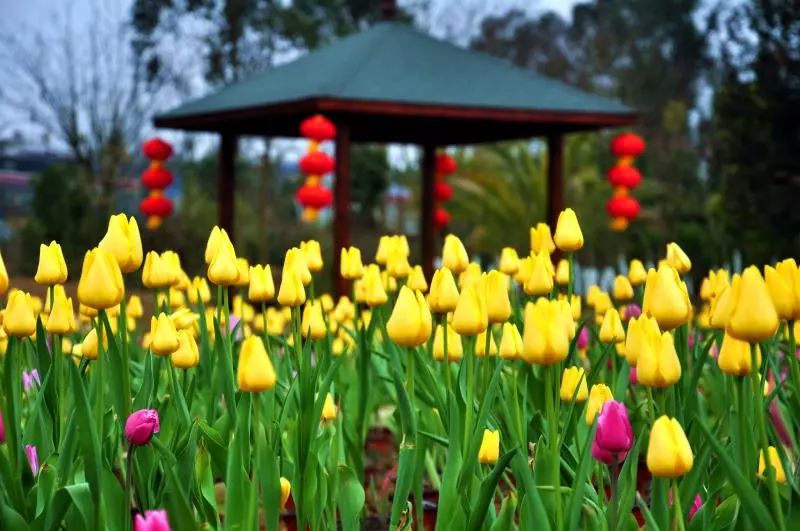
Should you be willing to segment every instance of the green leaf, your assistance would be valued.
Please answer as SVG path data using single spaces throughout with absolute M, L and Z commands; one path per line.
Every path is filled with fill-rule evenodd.
M 338 506 L 340 512 L 342 529 L 360 529 L 360 517 L 365 501 L 365 493 L 362 485 L 354 471 L 345 465 L 339 465 L 338 472 L 340 481 Z
M 3 524 L 0 528 L 13 530 L 16 531 L 26 531 L 30 529 L 27 522 L 25 520 L 15 509 L 3 503 L 0 507 L 0 521 Z
M 72 389 L 74 397 L 74 413 L 75 425 L 72 429 L 77 429 L 79 446 L 84 462 L 84 473 L 89 484 L 95 504 L 95 515 L 99 514 L 97 504 L 101 504 L 104 497 L 102 492 L 101 473 L 102 468 L 99 439 L 89 405 L 84 382 L 74 363 L 67 363 L 72 381 Z
M 596 422 L 588 432 L 583 445 L 583 452 L 574 478 L 572 484 L 572 491 L 566 505 L 567 525 L 567 529 L 574 529 L 579 528 L 580 510 L 584 500 L 583 493 L 590 473 L 591 455 L 591 442 L 593 441 L 597 423 Z
M 510 493 L 503 501 L 501 507 L 500 512 L 497 519 L 491 527 L 491 531 L 506 531 L 513 528 L 514 516 L 517 504 L 517 498 L 514 493 Z
M 470 531 L 479 531 L 482 527 L 490 504 L 493 498 L 499 480 L 509 463 L 516 453 L 517 448 L 515 447 L 502 456 L 497 462 L 491 473 L 485 478 L 481 485 L 480 490 L 469 517 L 469 527 Z

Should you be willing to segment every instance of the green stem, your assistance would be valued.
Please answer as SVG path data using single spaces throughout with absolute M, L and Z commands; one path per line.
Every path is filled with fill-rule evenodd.
M 677 531 L 685 531 L 685 516 L 682 509 L 680 499 L 680 494 L 678 486 L 678 482 L 677 478 L 673 480 L 673 484 L 672 491 L 674 503 L 674 507 L 675 515 L 674 513 L 675 525 Z
M 560 448 L 557 428 L 558 424 L 558 406 L 559 398 L 557 390 L 559 374 L 558 371 L 558 364 L 548 366 L 546 370 L 545 381 L 545 389 L 546 409 L 549 425 L 548 434 L 551 453 L 551 459 L 553 487 L 553 493 L 555 505 L 555 515 L 556 529 L 562 529 L 560 478 Z
M 612 458 L 612 462 L 609 469 L 610 475 L 610 480 L 611 498 L 609 503 L 610 505 L 610 517 L 611 525 L 610 529 L 614 531 L 617 529 L 618 509 L 618 484 L 619 464 L 615 454 Z
M 126 463 L 125 488 L 126 504 L 128 507 L 128 514 L 133 515 L 132 485 L 133 469 L 133 455 L 135 446 L 129 442 Z M 132 518 L 126 518 L 126 529 L 131 529 Z
M 472 421 L 473 423 L 474 395 L 474 362 L 475 354 L 474 350 L 475 342 L 475 337 L 467 337 L 466 360 L 466 382 L 467 386 L 465 419 L 464 432 L 464 442 L 462 448 L 467 449 L 469 438 L 473 430 Z
M 125 420 L 131 413 L 131 397 L 130 374 L 130 365 L 127 332 L 127 319 L 126 300 L 124 296 L 121 301 L 120 312 L 118 323 L 118 327 L 120 332 L 122 365 L 122 384 L 123 408 L 122 415 Z
M 571 305 L 572 303 L 571 299 L 574 292 L 574 253 L 568 253 L 567 256 L 569 267 L 568 297 L 568 301 Z
M 447 312 L 445 312 L 440 319 L 442 328 L 443 338 L 444 365 L 446 391 L 450 391 L 452 388 L 451 381 L 451 377 L 449 365 L 448 345 Z
M 260 478 L 258 462 L 261 458 L 260 438 L 261 422 L 261 415 L 260 411 L 261 397 L 260 393 L 255 393 L 252 400 L 253 410 L 253 416 L 252 425 L 254 441 L 253 446 L 254 450 L 254 454 L 251 461 L 252 465 L 252 477 L 255 493 L 255 506 L 251 512 L 251 516 L 254 520 L 249 529 L 254 529 L 258 528 L 260 500 L 259 492 Z

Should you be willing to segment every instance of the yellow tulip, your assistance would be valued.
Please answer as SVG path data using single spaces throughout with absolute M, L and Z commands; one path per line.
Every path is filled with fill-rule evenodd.
M 633 299 L 634 295 L 633 287 L 628 277 L 621 275 L 617 275 L 613 287 L 612 294 L 614 299 L 619 302 L 625 302 Z
M 730 335 L 726 332 L 724 336 L 717 360 L 718 365 L 721 371 L 732 376 L 744 376 L 751 373 L 752 369 L 752 364 L 751 347 L 748 342 L 739 340 Z M 759 367 L 761 363 L 761 357 L 760 348 L 756 346 L 756 363 Z
M 727 325 L 733 310 L 733 302 L 732 295 L 733 291 L 732 286 L 724 286 L 719 294 L 712 298 L 710 310 L 710 318 L 709 323 L 712 328 L 724 330 Z M 737 284 L 741 281 L 739 275 L 734 275 L 733 280 L 733 284 Z
M 49 286 L 64 283 L 67 279 L 68 273 L 66 265 L 60 245 L 56 241 L 52 241 L 49 245 L 40 244 L 40 253 L 38 267 L 34 279 L 36 283 Z
M 609 308 L 605 314 L 603 320 L 599 333 L 599 337 L 600 341 L 607 344 L 614 343 L 619 343 L 625 341 L 625 333 L 619 313 L 615 308 Z
M 588 397 L 588 388 L 584 368 L 572 366 L 564 369 L 562 376 L 560 391 L 560 397 L 562 401 L 569 402 L 573 401 L 580 403 L 586 401 Z
M 123 273 L 133 272 L 141 266 L 143 258 L 143 252 L 140 234 L 136 220 L 132 215 L 129 219 L 124 213 L 110 216 L 107 231 L 98 246 L 105 249 L 113 255 Z
M 387 260 L 390 249 L 394 244 L 394 240 L 390 236 L 386 235 L 382 235 L 379 239 L 378 245 L 376 251 L 375 262 L 380 265 L 385 265 Z
M 302 316 L 301 327 L 301 332 L 303 337 L 318 340 L 327 336 L 327 328 L 325 324 L 321 302 L 317 300 L 306 302 Z
M 555 280 L 557 284 L 561 286 L 565 286 L 569 284 L 570 277 L 569 262 L 565 259 L 561 259 L 558 263 L 556 269 L 555 276 Z
M 461 293 L 457 304 L 453 314 L 452 325 L 454 329 L 458 334 L 466 336 L 474 336 L 486 330 L 488 323 L 488 316 L 486 306 L 486 302 L 483 295 L 476 285 L 468 285 Z
M 127 301 L 126 310 L 127 316 L 131 318 L 137 319 L 142 317 L 144 312 L 142 303 L 140 297 L 137 295 L 131 295 Z
M 499 323 L 507 321 L 511 315 L 512 309 L 508 294 L 508 277 L 503 273 L 496 270 L 492 270 L 483 277 L 483 288 L 485 297 L 487 314 L 489 323 Z
M 487 330 L 479 334 L 476 339 L 475 346 L 475 355 L 478 357 L 486 357 L 486 349 L 487 333 L 489 340 L 489 356 L 495 356 L 498 354 L 497 345 L 491 331 L 491 326 Z
M 637 259 L 631 260 L 628 272 L 628 278 L 633 286 L 641 285 L 645 283 L 647 279 L 647 272 L 642 262 Z
M 790 258 L 781 261 L 777 264 L 775 269 L 785 281 L 791 291 L 793 300 L 793 311 L 789 319 L 796 320 L 800 320 L 800 270 L 794 259 Z
M 428 297 L 429 307 L 433 313 L 445 313 L 453 311 L 455 309 L 459 299 L 459 292 L 451 271 L 446 268 L 442 268 L 434 272 Z
M 9 278 L 6 267 L 3 260 L 1 252 L 0 255 L 0 297 L 7 291 L 9 284 Z
M 52 311 L 51 302 L 51 298 L 54 299 L 60 297 L 66 297 L 66 290 L 62 284 L 56 284 L 52 286 L 52 297 L 49 291 L 46 295 L 44 301 L 44 313 L 48 314 Z M 0 324 L 2 321 L 2 311 L 0 311 Z M 35 308 L 33 313 L 37 313 Z M 30 301 L 33 303 L 33 300 Z
M 779 318 L 783 320 L 793 320 L 795 313 L 795 302 L 794 283 L 792 275 L 786 277 L 770 266 L 765 266 L 765 280 L 768 292 Z
M 337 406 L 336 406 L 330 393 L 326 395 L 321 414 L 321 420 L 325 422 L 331 422 L 336 418 L 338 410 Z
M 306 298 L 305 290 L 303 284 L 294 269 L 284 269 L 277 298 L 278 303 L 287 307 L 297 307 L 301 305 L 305 302 Z
M 595 301 L 599 293 L 603 292 L 598 285 L 593 284 L 588 287 L 586 294 L 586 302 L 588 307 L 594 308 Z
M 283 270 L 285 271 L 290 269 L 295 271 L 296 274 L 304 286 L 308 286 L 312 279 L 312 275 L 307 263 L 305 254 L 300 248 L 292 248 L 287 251 L 284 259 Z
M 461 337 L 455 331 L 450 324 L 447 324 L 447 357 L 448 361 L 460 361 L 463 357 L 463 347 Z M 433 356 L 436 361 L 443 361 L 445 357 L 444 344 L 444 329 L 441 325 L 437 325 L 434 337 Z
M 280 492 L 281 490 L 280 499 L 280 510 L 284 511 L 287 502 L 291 491 L 291 484 L 287 478 L 281 477 L 280 480 Z
M 690 471 L 693 465 L 693 454 L 687 438 L 681 426 L 676 419 L 663 415 L 655 421 L 651 430 L 647 453 L 647 466 L 653 476 L 661 478 L 677 478 Z
M 353 280 L 361 278 L 363 276 L 364 270 L 362 262 L 360 249 L 351 246 L 350 248 L 341 248 L 340 263 L 340 273 L 342 277 L 349 280 Z
M 273 299 L 275 293 L 275 289 L 270 266 L 268 265 L 263 266 L 257 265 L 250 268 L 248 295 L 249 300 L 255 303 L 259 302 L 263 303 Z
M 656 270 L 651 269 L 648 273 L 644 291 L 642 312 L 652 316 L 658 321 L 659 327 L 663 330 L 671 330 L 688 322 L 691 316 L 691 304 L 685 283 L 681 280 L 676 270 L 667 265 L 662 265 Z
M 516 250 L 510 247 L 506 247 L 502 249 L 499 261 L 499 270 L 505 274 L 511 276 L 517 273 L 520 265 L 520 260 Z
M 652 318 L 646 315 L 641 315 L 630 320 L 628 324 L 625 343 L 625 354 L 627 361 L 631 367 L 636 367 L 641 352 L 650 348 L 649 338 L 660 337 L 660 332 L 657 322 Z
M 239 278 L 239 267 L 234 248 L 227 236 L 226 232 L 221 232 L 216 247 L 216 251 L 208 267 L 207 274 L 208 280 L 219 286 L 232 286 L 236 284 Z
M 583 247 L 584 241 L 582 232 L 575 213 L 571 208 L 565 208 L 559 215 L 554 236 L 554 240 L 556 247 L 562 251 L 567 252 L 573 252 L 578 250 Z
M 394 246 L 387 257 L 386 270 L 389 275 L 394 278 L 404 278 L 408 276 L 411 270 L 407 255 L 400 246 Z
M 381 281 L 383 285 L 384 290 L 388 293 L 393 293 L 397 291 L 398 287 L 397 280 L 393 277 L 388 274 L 388 271 L 384 270 L 380 274 Z
M 579 321 L 581 317 L 582 311 L 582 303 L 580 295 L 574 293 L 568 302 L 571 308 L 572 318 L 575 321 Z
M 530 243 L 531 253 L 538 254 L 544 251 L 548 254 L 552 254 L 555 249 L 555 244 L 551 232 L 551 228 L 545 223 L 539 223 L 530 229 Z
M 404 285 L 400 291 L 391 315 L 387 323 L 387 331 L 390 338 L 399 345 L 410 348 L 424 344 L 430 336 L 432 329 L 432 320 L 430 311 L 423 295 L 418 291 L 413 291 Z
M 482 274 L 481 266 L 475 262 L 469 263 L 464 271 L 460 273 L 458 280 L 459 289 L 463 290 L 467 285 L 474 284 L 480 281 Z
M 85 357 L 90 360 L 97 360 L 99 352 L 98 345 L 98 340 L 96 328 L 93 327 L 86 335 L 80 345 L 81 356 Z M 107 334 L 103 333 L 103 345 L 105 351 L 108 347 L 108 339 Z
M 122 274 L 118 264 L 109 252 L 100 248 L 96 248 L 86 253 L 78 286 L 78 298 L 81 303 L 95 309 L 106 309 L 118 305 L 124 296 L 124 288 Z
M 557 301 L 550 301 L 544 298 L 538 298 L 535 304 L 530 302 L 526 305 L 524 323 L 522 356 L 527 362 L 542 365 L 551 365 L 564 360 L 568 354 L 570 337 L 570 326 L 574 331 L 574 324 L 570 318 L 567 324 L 564 314 Z
M 605 403 L 614 400 L 611 389 L 607 385 L 600 383 L 592 386 L 589 392 L 588 402 L 586 404 L 585 419 L 587 425 L 591 426 Z
M 220 229 L 218 226 L 214 226 L 207 241 L 204 255 L 205 263 L 210 264 L 217 252 L 221 237 L 224 233 L 224 239 L 230 241 L 227 233 L 224 229 Z
M 237 279 L 233 285 L 239 287 L 249 286 L 249 282 L 250 266 L 247 258 L 237 257 L 236 261 L 237 271 Z
M 753 265 L 744 270 L 738 282 L 734 281 L 731 287 L 731 314 L 726 326 L 726 332 L 735 338 L 752 343 L 757 343 L 772 338 L 777 330 L 779 324 L 778 315 L 771 299 L 765 282 L 759 270 Z
M 452 234 L 448 234 L 445 238 L 442 254 L 443 265 L 455 274 L 459 274 L 466 269 L 469 262 L 468 256 L 463 244 L 459 238 Z
M 316 240 L 309 240 L 300 242 L 300 248 L 305 258 L 306 264 L 310 272 L 318 272 L 322 270 L 323 266 L 323 262 L 320 243 Z
M 187 308 L 183 308 L 169 315 L 170 319 L 177 330 L 184 330 L 192 328 L 199 319 L 199 316 Z
M 667 243 L 666 252 L 666 259 L 667 263 L 681 275 L 684 275 L 691 270 L 691 262 L 689 258 L 676 242 Z
M 709 271 L 708 276 L 711 289 L 711 296 L 712 300 L 717 297 L 730 285 L 731 281 L 727 270 L 723 269 L 719 269 L 716 271 Z
M 161 312 L 157 317 L 151 316 L 151 330 L 150 328 L 151 340 L 150 347 L 154 354 L 161 356 L 166 356 L 171 354 L 177 350 L 180 346 L 177 331 L 173 322 L 166 313 Z
M 364 277 L 362 278 L 364 293 L 364 300 L 368 306 L 373 307 L 381 306 L 387 302 L 388 298 L 379 267 L 375 264 L 371 264 L 366 267 Z
M 518 359 L 522 356 L 523 346 L 523 339 L 517 327 L 509 322 L 503 324 L 502 333 L 499 350 L 499 354 L 503 359 L 510 360 Z
M 707 301 L 705 302 L 711 301 L 713 296 L 712 285 L 709 277 L 704 277 L 701 283 L 699 294 L 702 301 Z
M 499 430 L 492 431 L 487 429 L 484 429 L 482 440 L 479 450 L 478 457 L 480 464 L 487 465 L 495 465 L 499 457 L 500 438 L 500 434 Z
M 346 321 L 350 321 L 354 318 L 355 310 L 354 306 L 347 296 L 341 296 L 331 314 L 333 318 L 336 322 L 342 323 Z
M 530 273 L 523 287 L 526 294 L 536 296 L 541 296 L 549 294 L 553 288 L 553 278 L 554 274 L 550 255 L 543 251 L 533 256 Z
M 191 304 L 197 304 L 201 301 L 205 304 L 209 303 L 211 299 L 210 289 L 206 280 L 205 277 L 196 276 L 192 278 L 190 286 L 187 290 L 188 299 Z
M 154 251 L 149 251 L 146 256 L 144 262 L 144 266 L 142 272 L 143 285 L 148 288 L 155 289 L 163 289 L 171 286 L 174 279 L 174 275 L 170 265 L 166 259 Z
M 75 332 L 76 326 L 74 316 L 74 308 L 72 299 L 65 296 L 63 292 L 59 292 L 54 297 L 53 307 L 47 321 L 45 329 L 49 333 L 59 335 L 66 335 Z
M 268 354 L 260 337 L 251 335 L 242 342 L 237 370 L 237 384 L 240 390 L 250 392 L 259 392 L 274 388 L 276 383 L 276 374 Z
M 34 311 L 30 302 L 30 295 L 19 290 L 14 290 L 9 296 L 7 302 L 2 321 L 4 331 L 8 336 L 17 337 L 30 337 L 35 333 L 36 327 L 36 319 Z
M 533 266 L 533 256 L 527 256 L 520 259 L 518 271 L 513 276 L 515 282 L 521 286 L 525 287 L 524 286 L 531 274 Z
M 428 286 L 422 267 L 416 264 L 411 270 L 408 276 L 406 284 L 410 289 L 424 293 L 428 291 Z
M 598 290 L 595 295 L 593 300 L 596 320 L 595 318 L 596 324 L 602 324 L 603 319 L 607 311 L 614 307 L 610 297 L 608 293 L 603 291 Z
M 178 333 L 179 346 L 177 350 L 171 354 L 171 359 L 172 363 L 176 368 L 185 369 L 196 367 L 199 362 L 199 351 L 194 337 L 187 330 L 180 330 Z
M 787 481 L 782 462 L 776 448 L 773 446 L 768 446 L 767 453 L 770 466 L 774 471 L 776 481 L 780 484 L 786 484 Z M 762 448 L 759 455 L 758 476 L 762 478 L 765 478 L 766 465 L 764 452 Z
M 672 335 L 668 332 L 658 334 L 652 327 L 642 327 L 643 336 L 642 349 L 638 354 L 636 366 L 637 370 L 637 378 L 640 384 L 650 387 L 663 388 L 677 383 L 681 375 L 681 364 L 676 352 Z

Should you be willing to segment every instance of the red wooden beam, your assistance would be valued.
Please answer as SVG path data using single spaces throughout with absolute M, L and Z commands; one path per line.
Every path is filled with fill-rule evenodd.
M 218 225 L 222 228 L 226 230 L 232 241 L 234 240 L 234 212 L 235 206 L 234 202 L 235 182 L 235 161 L 238 139 L 236 135 L 226 133 L 220 134 L 217 186 L 218 184 Z
M 421 170 L 422 178 L 421 221 L 420 225 L 422 264 L 424 273 L 429 282 L 433 275 L 435 251 L 434 202 L 435 186 L 436 147 L 432 144 L 425 144 L 422 148 Z
M 547 137 L 547 177 L 548 189 L 547 212 L 547 223 L 550 225 L 551 231 L 555 231 L 557 221 L 559 214 L 564 208 L 564 156 L 563 135 L 559 134 L 552 134 Z
M 341 249 L 350 246 L 350 216 L 351 150 L 350 129 L 347 123 L 337 123 L 335 154 L 336 170 L 334 190 L 333 249 L 332 272 L 333 281 L 332 285 L 338 297 L 349 293 L 348 281 L 340 276 L 340 263 Z

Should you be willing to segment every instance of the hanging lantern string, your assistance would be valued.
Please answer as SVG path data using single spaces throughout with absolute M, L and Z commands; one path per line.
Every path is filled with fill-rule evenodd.
M 435 230 L 443 230 L 450 223 L 451 217 L 450 213 L 440 205 L 450 200 L 452 196 L 452 187 L 444 180 L 450 175 L 454 173 L 457 169 L 457 164 L 454 158 L 449 154 L 442 152 L 436 156 L 435 171 L 434 208 L 434 214 L 433 221 Z
M 610 147 L 612 152 L 617 158 L 616 164 L 608 170 L 607 178 L 613 187 L 613 194 L 606 206 L 607 212 L 612 219 L 610 225 L 612 230 L 620 232 L 626 230 L 631 222 L 639 216 L 640 206 L 637 200 L 630 195 L 630 191 L 641 184 L 642 177 L 639 171 L 633 165 L 636 158 L 644 152 L 645 144 L 641 137 L 631 132 L 625 132 L 612 139 Z
M 335 138 L 336 132 L 335 125 L 323 116 L 318 114 L 303 121 L 300 126 L 300 134 L 309 140 L 306 154 L 299 160 L 299 169 L 306 177 L 304 183 L 298 190 L 296 194 L 297 201 L 303 208 L 301 219 L 306 222 L 312 222 L 317 219 L 321 210 L 330 206 L 333 200 L 333 193 L 321 183 L 324 175 L 334 170 L 335 162 L 332 157 L 320 149 L 321 143 Z
M 142 146 L 143 154 L 151 161 L 148 167 L 141 176 L 142 185 L 149 190 L 148 195 L 139 203 L 140 211 L 147 217 L 146 226 L 149 230 L 154 230 L 160 227 L 164 219 L 173 213 L 173 202 L 164 195 L 164 191 L 173 181 L 173 174 L 164 164 L 173 154 L 173 149 L 171 145 L 158 137 L 147 140 Z

